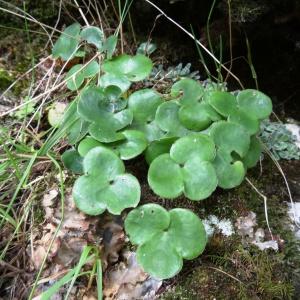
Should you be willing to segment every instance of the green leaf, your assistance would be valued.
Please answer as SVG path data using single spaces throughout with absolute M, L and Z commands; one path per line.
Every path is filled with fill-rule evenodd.
M 96 45 L 95 46 L 99 49 L 97 50 L 101 50 L 104 37 L 104 35 L 102 31 L 97 27 L 93 26 L 89 26 L 83 29 L 82 30 L 80 34 L 81 39 L 86 41 L 90 44 Z
M 200 101 L 204 93 L 204 89 L 202 85 L 196 81 L 192 79 L 188 78 L 184 78 L 177 82 L 172 86 L 171 92 L 171 96 L 175 98 L 179 97 L 178 102 L 179 100 L 180 105 L 189 105 L 194 104 Z
M 85 78 L 93 77 L 94 76 L 99 72 L 100 68 L 99 64 L 95 61 L 92 61 L 83 67 L 83 65 L 82 64 L 78 64 L 72 67 L 69 71 L 66 76 L 67 83 L 67 87 L 71 90 L 74 91 L 79 89 L 84 81 Z
M 151 163 L 148 174 L 148 181 L 150 186 L 156 194 L 162 197 L 169 198 L 174 198 L 178 196 L 183 192 L 189 199 L 197 201 L 204 199 L 210 196 L 217 186 L 217 177 L 213 166 L 209 161 L 213 160 L 215 156 L 215 146 L 211 138 L 203 134 L 194 133 L 179 139 L 171 146 L 170 154 L 163 154 L 155 158 Z
M 148 182 L 153 191 L 160 196 L 166 198 L 175 198 L 181 195 L 184 189 L 183 177 L 182 172 L 180 167 L 177 163 L 172 160 L 169 154 L 162 154 L 153 160 L 149 168 L 148 175 Z
M 210 134 L 214 141 L 217 147 L 221 148 L 230 154 L 234 151 L 242 157 L 244 157 L 249 149 L 250 141 L 250 137 L 246 130 L 241 125 L 230 122 L 220 121 L 215 123 L 214 123 L 210 131 Z
M 128 107 L 133 113 L 133 118 L 134 122 L 139 123 L 145 123 L 154 120 L 156 111 L 159 105 L 163 103 L 163 100 L 162 100 L 160 95 L 155 91 L 151 89 L 141 89 L 131 94 L 128 100 Z
M 142 153 L 146 148 L 148 143 L 144 133 L 136 130 L 126 130 L 121 132 L 124 135 L 125 139 L 115 145 L 114 147 L 119 153 L 121 159 L 126 160 L 132 159 Z
M 129 80 L 134 82 L 142 80 L 149 76 L 152 69 L 152 61 L 148 57 L 139 54 L 134 56 L 126 55 L 128 54 L 124 54 L 104 62 L 102 66 L 103 70 L 108 73 L 113 73 L 117 75 L 122 75 L 126 76 Z
M 85 120 L 91 122 L 96 122 L 100 119 L 107 115 L 108 111 L 103 110 L 103 106 L 105 106 L 107 102 L 106 97 L 104 92 L 101 88 L 93 86 L 89 86 L 88 88 L 84 89 L 79 98 L 77 110 L 79 115 Z
M 79 143 L 78 148 L 78 150 L 77 148 L 79 155 L 83 157 L 92 149 L 99 146 L 103 146 L 103 144 L 93 138 L 89 136 L 85 138 Z
M 207 98 L 208 103 L 221 115 L 226 117 L 233 114 L 237 108 L 237 102 L 236 98 L 232 94 L 228 92 L 217 91 L 213 91 L 208 93 Z
M 210 114 L 210 110 L 209 112 L 207 108 L 209 107 L 207 104 L 203 103 L 194 103 L 196 104 L 186 105 L 182 106 L 179 111 L 178 114 L 179 119 L 182 125 L 184 125 L 187 129 L 196 131 L 200 131 L 205 129 L 208 128 L 212 121 Z
M 215 157 L 216 154 L 215 145 L 212 139 L 208 136 L 204 134 L 198 133 L 194 133 L 179 139 L 173 144 L 171 148 L 170 153 L 171 158 L 179 164 L 183 164 L 193 157 L 197 157 L 202 161 L 212 161 Z
M 207 241 L 205 229 L 200 219 L 191 210 L 177 208 L 168 212 L 162 207 L 156 204 L 146 204 L 131 211 L 128 215 L 125 221 L 125 230 L 128 235 L 131 242 L 138 245 L 137 254 L 137 259 L 142 268 L 152 276 L 158 279 L 165 279 L 173 277 L 181 270 L 183 262 L 183 258 L 188 259 L 193 259 L 203 252 Z
M 120 214 L 125 208 L 134 207 L 138 204 L 140 197 L 140 187 L 136 178 L 129 174 L 124 174 L 125 170 L 124 164 L 122 162 L 115 153 L 108 149 L 101 147 L 96 147 L 88 152 L 83 161 L 84 175 L 78 178 L 75 183 L 73 189 L 73 195 L 76 206 L 86 214 L 95 215 L 102 214 L 106 208 L 111 214 Z
M 83 69 L 82 72 L 84 76 L 84 78 L 89 78 L 93 77 L 100 72 L 100 67 L 97 61 L 93 60 L 87 64 Z
M 102 51 L 106 52 L 106 55 L 107 59 L 111 59 L 114 52 L 115 52 L 118 40 L 117 36 L 113 35 L 111 35 L 105 40 L 103 44 Z
M 129 88 L 131 84 L 127 77 L 123 75 L 118 75 L 111 73 L 106 73 L 100 77 L 100 79 L 99 83 L 102 88 L 105 88 L 109 86 L 116 86 L 120 88 L 123 94 L 124 93 L 129 89 Z
M 145 152 L 145 158 L 148 164 L 149 164 L 157 157 L 162 154 L 167 153 L 169 152 L 172 145 L 177 139 L 176 137 L 167 137 L 151 142 L 150 144 L 147 148 Z
M 68 72 L 66 76 L 67 84 L 68 89 L 69 89 L 72 91 L 74 91 L 80 88 L 80 87 L 84 81 L 84 77 L 83 72 L 79 71 L 82 67 L 84 65 L 80 64 L 76 64 L 78 65 L 74 65 Z
M 83 172 L 83 164 L 82 166 L 83 161 L 82 158 L 75 149 L 69 149 L 62 154 L 61 158 L 65 167 L 71 171 L 76 174 L 82 174 Z
M 152 238 L 156 234 L 168 228 L 170 224 L 170 216 L 169 212 L 159 205 L 150 203 L 152 204 L 146 204 L 135 209 L 131 211 L 128 215 L 125 220 L 125 228 L 126 232 L 129 236 L 131 243 L 138 245 L 143 243 Z
M 252 117 L 255 118 L 260 119 L 264 119 L 268 117 L 271 113 L 272 111 L 272 102 L 270 98 L 266 95 L 259 91 L 251 89 L 247 89 L 242 91 L 238 94 L 237 99 L 240 109 L 244 111 Z
M 127 109 L 114 114 L 113 113 L 103 115 L 103 117 L 96 122 L 92 123 L 89 127 L 89 134 L 97 140 L 101 142 L 106 143 L 114 142 L 120 140 L 125 139 L 124 135 L 118 131 L 130 124 L 132 120 L 132 112 Z
M 200 255 L 204 251 L 207 241 L 206 232 L 204 226 L 198 216 L 188 209 L 176 208 L 171 210 L 170 211 L 170 225 L 168 231 L 168 233 L 177 251 L 183 258 L 188 260 L 193 259 Z
M 240 185 L 244 178 L 246 171 L 242 162 L 241 161 L 237 161 L 233 162 L 232 158 L 228 154 L 227 150 L 223 150 L 222 148 L 217 151 L 217 154 L 214 162 L 213 163 L 216 170 L 217 175 L 218 179 L 218 185 L 223 188 L 226 189 L 230 189 Z
M 54 58 L 58 58 L 59 57 L 63 60 L 65 61 L 70 59 L 75 55 L 79 42 L 80 25 L 77 23 L 75 23 L 71 25 L 65 28 L 65 29 L 60 36 L 54 45 L 52 50 L 52 54 Z
M 171 248 L 170 246 L 172 242 L 171 237 L 166 233 L 159 233 L 152 237 L 152 239 L 146 243 L 142 244 L 137 251 L 137 259 L 139 264 L 143 267 L 144 271 L 150 274 L 157 279 L 165 279 L 170 278 L 176 275 L 182 269 L 183 261 L 182 257 L 178 253 L 174 247 Z
M 163 101 L 160 96 L 156 91 L 149 89 L 142 89 L 131 94 L 128 100 L 128 107 L 133 113 L 133 128 L 141 131 L 145 133 L 146 137 L 150 142 L 157 139 L 161 138 L 164 134 L 162 130 L 158 126 L 154 120 L 156 111 L 158 106 L 163 103 Z
M 159 127 L 168 134 L 168 136 L 180 137 L 185 135 L 189 133 L 189 131 L 180 123 L 178 115 L 178 110 L 179 112 L 180 107 L 177 101 L 167 101 L 169 102 L 165 102 L 158 107 L 156 113 L 155 120 Z
M 215 169 L 211 162 L 203 161 L 196 156 L 187 161 L 184 165 L 183 169 L 184 192 L 187 198 L 192 200 L 197 201 L 208 198 L 215 190 L 218 184 L 218 180 Z
M 229 121 L 233 123 L 239 124 L 239 125 L 243 126 L 246 131 L 251 135 L 255 134 L 257 133 L 259 129 L 259 124 L 260 126 L 258 119 L 254 118 L 250 115 L 244 111 L 240 110 L 236 110 L 233 114 L 229 115 L 228 120 Z
M 262 147 L 260 142 L 256 136 L 252 136 L 251 138 L 249 150 L 246 155 L 242 160 L 246 168 L 250 168 L 255 167 L 260 158 L 261 157 Z

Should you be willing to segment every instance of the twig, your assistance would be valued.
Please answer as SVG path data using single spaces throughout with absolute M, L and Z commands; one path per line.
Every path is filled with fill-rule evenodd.
M 168 16 L 165 12 L 156 5 L 149 0 L 143 0 L 145 1 L 155 8 L 157 10 L 165 17 L 171 22 L 179 28 L 195 41 L 206 53 L 226 71 L 238 82 L 243 89 L 244 89 L 244 87 L 239 78 L 234 74 L 217 59 L 202 43 L 198 40 L 187 30 L 175 21 Z

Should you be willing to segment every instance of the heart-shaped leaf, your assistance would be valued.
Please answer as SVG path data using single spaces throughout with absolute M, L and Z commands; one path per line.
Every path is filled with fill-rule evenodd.
M 234 151 L 242 157 L 244 157 L 248 151 L 250 143 L 250 137 L 246 130 L 240 125 L 235 123 L 223 121 L 218 122 L 214 123 L 210 131 L 210 135 L 211 135 L 217 147 L 221 148 L 229 154 L 230 154 Z
M 106 73 L 100 77 L 100 79 L 99 83 L 101 87 L 106 88 L 109 86 L 116 86 L 124 93 L 128 90 L 131 84 L 127 77 L 123 75 L 116 75 L 112 73 Z
M 96 45 L 95 46 L 99 49 L 97 50 L 101 50 L 104 37 L 103 31 L 98 28 L 99 27 L 91 26 L 90 26 L 83 28 L 80 34 L 81 39 L 86 41 L 90 44 Z
M 123 163 L 114 152 L 103 147 L 97 147 L 90 150 L 85 157 L 83 161 L 83 167 L 85 175 L 78 178 L 75 183 L 73 189 L 73 195 L 76 206 L 86 214 L 95 215 L 103 213 L 106 209 L 113 214 L 119 214 L 126 208 L 131 207 L 135 207 L 138 203 L 140 199 L 140 187 L 136 178 L 130 174 L 124 174 L 125 168 Z
M 138 245 L 137 254 L 137 260 L 144 270 L 153 276 L 158 279 L 166 279 L 174 276 L 182 269 L 183 259 L 194 259 L 203 252 L 207 241 L 205 229 L 200 219 L 194 213 L 189 210 L 179 208 L 173 209 L 169 212 L 157 204 L 146 204 L 131 211 L 128 215 L 125 221 L 125 229 L 131 242 Z
M 134 82 L 143 80 L 149 75 L 152 69 L 152 62 L 149 58 L 145 56 L 140 54 L 133 56 L 128 55 L 124 54 L 104 62 L 102 66 L 103 70 L 108 73 L 113 73 L 117 75 L 122 75 L 126 76 L 129 80 Z
M 148 181 L 150 186 L 157 195 L 166 198 L 174 198 L 180 196 L 183 192 L 189 199 L 197 201 L 204 199 L 210 196 L 217 186 L 217 176 L 211 162 L 215 156 L 215 147 L 211 138 L 202 134 L 191 134 L 191 135 L 180 138 L 171 146 L 170 154 L 163 154 L 155 158 L 151 164 L 148 173 Z
M 177 82 L 172 86 L 171 92 L 171 96 L 175 98 L 179 98 L 180 99 L 176 99 L 179 101 L 180 105 L 189 105 L 194 104 L 200 101 L 204 93 L 204 89 L 202 85 L 196 81 L 192 79 L 188 78 L 184 78 Z
M 173 101 L 169 101 L 165 102 L 158 107 L 156 113 L 155 120 L 158 125 L 168 136 L 173 137 L 180 137 L 185 135 L 189 133 L 189 130 L 184 127 L 179 120 L 178 113 L 178 112 L 180 108 L 179 102 L 171 100 Z
M 247 89 L 242 91 L 238 94 L 237 99 L 240 109 L 244 111 L 249 115 L 254 118 L 261 119 L 267 118 L 271 113 L 272 111 L 272 102 L 270 98 L 266 95 L 259 91 L 251 89 Z
M 207 100 L 210 105 L 220 114 L 223 116 L 227 117 L 230 115 L 234 114 L 234 113 L 237 108 L 237 102 L 236 98 L 232 94 L 228 92 L 216 91 L 212 91 L 207 94 Z
M 60 36 L 54 45 L 52 50 L 52 54 L 54 58 L 56 58 L 60 57 L 61 59 L 65 61 L 70 59 L 75 55 L 79 42 L 80 25 L 77 23 L 75 23 L 71 25 L 65 28 L 65 29 Z
M 61 158 L 65 167 L 71 171 L 76 174 L 82 174 L 83 172 L 83 160 L 82 158 L 75 149 L 69 149 L 62 154 Z

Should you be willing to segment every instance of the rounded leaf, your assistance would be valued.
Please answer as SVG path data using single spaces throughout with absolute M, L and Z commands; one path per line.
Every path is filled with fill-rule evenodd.
M 92 149 L 99 146 L 102 146 L 103 144 L 93 138 L 89 136 L 85 138 L 79 143 L 78 148 L 78 150 L 77 148 L 79 155 L 83 157 Z
M 139 202 L 140 198 L 141 192 L 140 186 L 138 181 L 133 175 L 129 174 L 123 174 L 119 175 L 112 180 L 106 188 L 101 191 L 101 200 L 105 202 L 107 206 L 108 211 L 113 214 L 118 215 L 125 209 L 131 207 L 136 207 Z
M 69 149 L 62 154 L 61 158 L 63 163 L 65 167 L 71 171 L 76 174 L 82 174 L 83 172 L 83 160 L 82 158 L 75 149 Z
M 204 251 L 207 241 L 206 232 L 204 227 L 201 221 L 198 216 L 188 209 L 176 208 L 170 211 L 170 225 L 168 230 L 168 234 L 171 240 L 177 251 L 183 258 L 188 259 L 193 259 L 200 255 Z
M 169 212 L 159 205 L 150 203 L 152 204 L 146 204 L 135 209 L 130 212 L 127 216 L 125 220 L 125 230 L 130 239 L 131 243 L 138 245 L 142 244 L 150 240 L 153 236 L 159 232 L 163 231 L 169 227 L 170 221 L 170 217 Z
M 101 87 L 105 88 L 109 86 L 115 86 L 119 87 L 122 92 L 122 93 L 126 92 L 129 88 L 131 84 L 127 77 L 123 75 L 118 75 L 111 73 L 106 73 L 100 77 L 99 83 Z
M 240 110 L 236 110 L 235 112 L 228 117 L 228 121 L 233 122 L 231 123 L 236 123 L 244 127 L 245 130 L 251 135 L 255 134 L 258 132 L 259 128 L 259 123 L 258 119 L 254 118 L 250 115 L 244 111 Z
M 179 112 L 180 107 L 177 101 L 167 101 L 169 102 L 165 102 L 158 107 L 156 113 L 155 120 L 158 125 L 161 129 L 169 134 L 169 136 L 179 137 L 187 134 L 189 131 L 180 123 L 178 115 L 178 110 Z
M 237 108 L 237 103 L 236 98 L 232 94 L 228 92 L 217 91 L 213 91 L 208 93 L 207 98 L 208 96 L 208 103 L 221 115 L 226 117 L 234 113 Z
M 83 161 L 84 173 L 89 176 L 98 177 L 108 182 L 114 179 L 118 175 L 123 174 L 125 170 L 125 167 L 123 163 L 115 153 L 110 150 L 103 147 L 96 147 L 89 151 L 85 157 Z
M 242 160 L 246 168 L 250 168 L 255 167 L 260 158 L 261 157 L 262 147 L 260 142 L 256 136 L 252 136 L 251 139 L 249 150 L 246 155 Z
M 97 122 L 98 120 L 103 118 L 103 116 L 107 114 L 107 111 L 104 111 L 102 105 L 106 102 L 106 98 L 105 94 L 101 88 L 93 86 L 89 86 L 89 87 L 83 90 L 79 98 L 77 109 L 79 115 L 85 120 L 91 122 Z
M 133 118 L 134 122 L 139 123 L 149 123 L 154 120 L 155 114 L 157 109 L 159 105 L 163 103 L 163 101 L 160 96 L 157 92 L 151 89 L 143 89 L 137 91 L 130 95 L 129 99 L 128 100 L 128 107 L 133 113 Z
M 71 25 L 65 28 L 65 29 L 60 36 L 53 46 L 52 53 L 53 57 L 56 58 L 60 57 L 61 59 L 65 61 L 70 59 L 76 54 L 76 50 L 78 46 L 79 42 L 80 24 L 76 23 L 75 23 Z
M 154 159 L 149 168 L 148 175 L 148 182 L 153 191 L 160 196 L 166 198 L 175 198 L 179 196 L 183 192 L 184 186 L 183 182 L 183 178 L 180 166 L 174 162 L 171 158 L 169 154 L 163 154 Z
M 252 117 L 254 118 L 261 119 L 267 118 L 271 113 L 272 111 L 272 102 L 270 98 L 268 96 L 261 92 L 256 90 L 251 89 L 247 89 L 242 91 L 238 94 L 237 99 L 240 109 L 244 111 Z
M 179 139 L 173 144 L 170 151 L 170 155 L 173 160 L 180 164 L 183 164 L 191 158 L 196 157 L 200 160 L 205 161 L 210 161 L 214 159 L 216 153 L 215 148 L 214 142 L 210 137 L 204 134 L 199 133 L 194 133 Z
M 184 78 L 174 84 L 173 85 L 171 89 L 171 96 L 174 97 L 178 98 L 179 96 L 179 103 L 182 105 L 189 105 L 197 103 L 200 100 L 204 93 L 204 89 L 202 85 L 198 82 L 192 79 L 188 78 Z
M 99 50 L 101 49 L 104 37 L 104 35 L 102 31 L 97 27 L 93 26 L 89 26 L 82 29 L 82 30 L 80 34 L 81 39 L 84 40 L 85 40 L 89 43 L 95 45 Z
M 118 75 L 122 75 L 126 76 L 129 80 L 134 82 L 142 80 L 149 76 L 152 69 L 152 61 L 147 57 L 143 55 L 139 54 L 132 56 L 125 54 L 123 54 L 112 59 L 104 62 L 102 66 L 103 70 L 108 73 L 113 73 Z
M 189 105 L 185 105 L 181 107 L 178 113 L 179 119 L 182 125 L 188 129 L 196 131 L 200 131 L 206 129 L 212 122 L 209 112 L 206 110 L 207 106 L 207 104 L 203 103 L 197 103 L 195 104 Z
M 210 131 L 210 134 L 214 141 L 217 147 L 221 148 L 226 151 L 230 154 L 234 151 L 242 157 L 244 157 L 249 149 L 250 141 L 250 137 L 246 130 L 241 125 L 230 122 L 221 121 L 214 123 Z
M 218 184 L 218 181 L 215 169 L 211 162 L 203 161 L 197 157 L 193 157 L 195 158 L 188 160 L 185 164 L 183 168 L 184 192 L 187 198 L 192 200 L 197 201 L 208 198 L 215 190 Z
M 148 164 L 149 164 L 157 157 L 162 154 L 167 153 L 169 152 L 172 145 L 177 139 L 176 137 L 166 137 L 168 138 L 164 138 L 157 140 L 153 141 L 147 148 L 145 152 L 145 158 Z
M 137 251 L 137 261 L 142 267 L 144 271 L 150 274 L 157 279 L 165 279 L 170 278 L 174 276 L 181 270 L 183 263 L 182 257 L 178 253 L 175 249 L 176 248 L 170 247 L 172 240 L 166 231 L 164 234 L 159 233 L 152 237 L 152 239 L 146 243 L 142 244 Z
M 90 78 L 95 76 L 100 71 L 100 67 L 96 60 L 93 60 L 84 67 L 82 71 L 84 77 L 86 78 Z
M 216 156 L 215 160 L 213 163 L 217 174 L 218 180 L 218 184 L 221 188 L 226 189 L 234 188 L 235 187 L 240 185 L 244 178 L 246 171 L 242 162 L 240 161 L 235 161 L 233 164 L 230 155 L 229 157 L 226 150 L 219 149 Z
M 80 71 L 79 71 L 82 67 L 84 65 L 80 64 L 76 64 L 78 65 L 74 65 L 69 71 L 66 76 L 67 84 L 68 89 L 69 89 L 72 91 L 74 91 L 80 88 L 80 87 L 84 81 L 84 76 L 82 72 Z
M 119 152 L 120 158 L 124 160 L 128 160 L 133 158 L 137 156 L 143 152 L 146 148 L 148 143 L 144 133 L 136 130 L 126 130 L 121 133 L 124 135 L 125 139 L 117 144 L 115 147 Z

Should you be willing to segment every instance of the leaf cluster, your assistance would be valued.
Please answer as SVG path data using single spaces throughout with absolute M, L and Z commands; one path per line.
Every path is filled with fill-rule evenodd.
M 100 29 L 92 26 L 82 28 L 77 24 L 73 24 L 66 29 L 53 47 L 53 56 L 68 60 L 75 56 L 83 44 L 96 50 L 97 55 L 86 63 L 73 66 L 66 76 L 67 88 L 78 93 L 67 110 L 60 126 L 67 126 L 66 134 L 69 144 L 74 146 L 61 156 L 65 166 L 81 176 L 76 180 L 73 189 L 74 201 L 79 209 L 90 215 L 98 215 L 107 210 L 113 214 L 120 214 L 124 209 L 138 206 L 142 190 L 137 179 L 125 171 L 124 161 L 143 155 L 149 164 L 148 183 L 155 193 L 164 198 L 176 198 L 182 194 L 195 202 L 209 197 L 218 186 L 227 189 L 238 186 L 244 178 L 247 169 L 255 166 L 260 157 L 261 151 L 260 143 L 256 137 L 260 127 L 260 121 L 268 117 L 272 110 L 271 99 L 257 90 L 244 90 L 235 95 L 225 91 L 217 85 L 211 85 L 207 88 L 192 78 L 182 78 L 173 84 L 169 94 L 162 95 L 154 89 L 142 88 L 132 91 L 131 86 L 149 77 L 153 66 L 150 58 L 140 53 L 133 56 L 125 54 L 112 57 L 116 46 L 116 40 L 114 36 L 106 38 Z M 157 205 L 150 204 L 138 208 L 130 212 L 125 222 L 126 230 L 132 242 L 138 245 L 138 260 L 145 270 L 159 278 L 170 278 L 181 269 L 183 259 L 193 259 L 203 251 L 206 241 L 206 235 L 201 222 L 190 210 L 174 209 L 169 212 Z

